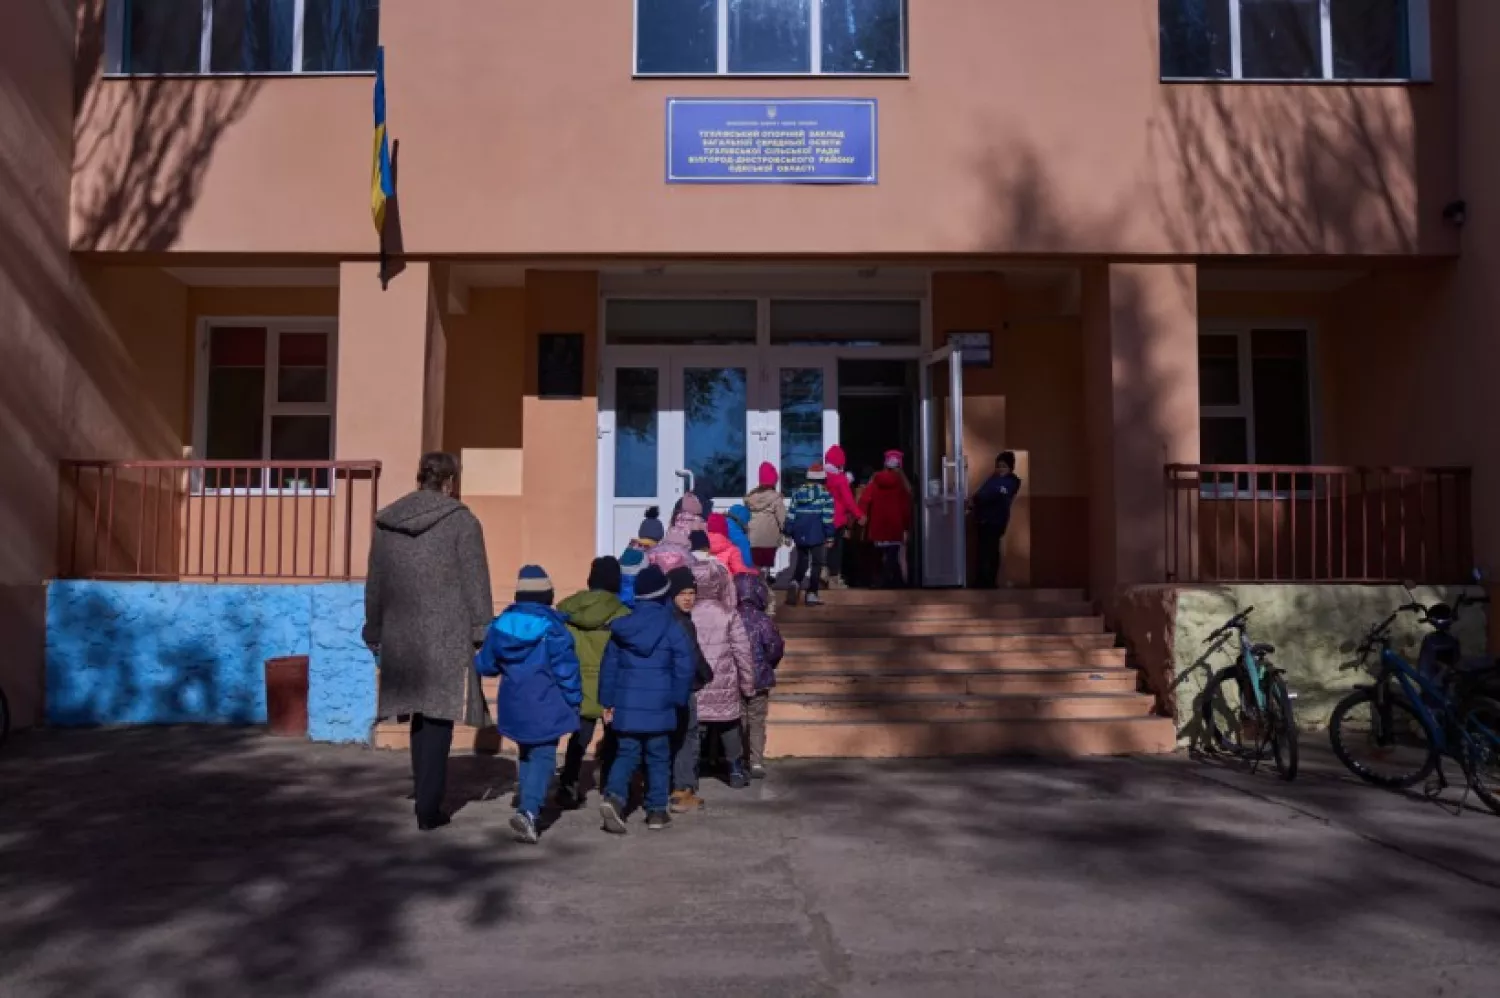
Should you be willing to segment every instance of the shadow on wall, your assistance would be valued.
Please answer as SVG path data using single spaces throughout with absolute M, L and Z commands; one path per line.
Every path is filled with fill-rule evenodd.
M 9 901 L 0 916 L 0 991 L 49 998 L 84 994 L 319 995 L 348 976 L 408 972 L 432 959 L 420 915 L 435 904 L 460 910 L 459 921 L 470 931 L 501 930 L 512 918 L 519 866 L 545 877 L 538 865 L 566 867 L 575 849 L 567 842 L 550 843 L 543 856 L 496 849 L 490 839 L 464 838 L 458 825 L 441 836 L 422 836 L 411 818 L 409 774 L 398 759 L 332 747 L 280 742 L 244 730 L 155 729 L 105 732 L 41 732 L 16 740 L 0 779 L 0 853 L 0 891 Z M 510 781 L 499 776 L 485 784 L 492 798 Z

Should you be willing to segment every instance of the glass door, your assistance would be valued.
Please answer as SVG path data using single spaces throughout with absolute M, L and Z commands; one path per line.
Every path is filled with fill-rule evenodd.
M 680 494 L 688 480 L 700 494 L 706 490 L 713 497 L 715 508 L 721 512 L 742 501 L 755 477 L 751 466 L 756 415 L 753 394 L 760 373 L 754 350 L 709 349 L 700 351 L 674 351 L 671 363 L 671 420 L 665 453 Z
M 632 351 L 630 356 L 608 363 L 601 372 L 598 457 L 599 501 L 597 533 L 599 553 L 618 555 L 635 535 L 649 507 L 660 506 L 665 519 L 675 498 L 674 465 L 665 448 L 669 420 L 670 366 L 659 352 Z
M 961 353 L 948 346 L 928 356 L 923 365 L 921 382 L 922 556 L 923 584 L 928 587 L 960 587 L 965 586 L 967 542 L 965 515 L 967 496 L 967 465 L 963 450 L 963 374 Z

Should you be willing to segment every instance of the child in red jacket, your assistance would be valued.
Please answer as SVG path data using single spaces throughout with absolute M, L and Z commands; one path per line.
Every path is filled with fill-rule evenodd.
M 830 587 L 837 587 L 843 584 L 844 554 L 849 533 L 859 516 L 846 466 L 847 457 L 841 445 L 834 445 L 827 450 L 824 463 L 827 470 L 826 486 L 834 501 L 834 536 L 827 560 L 827 570 Z
M 881 586 L 885 588 L 905 588 L 901 554 L 911 529 L 913 518 L 913 499 L 911 489 L 901 469 L 903 456 L 900 451 L 892 450 L 885 453 L 884 469 L 875 475 L 860 497 L 859 506 L 860 518 L 865 522 L 868 538 L 881 552 L 883 557 Z

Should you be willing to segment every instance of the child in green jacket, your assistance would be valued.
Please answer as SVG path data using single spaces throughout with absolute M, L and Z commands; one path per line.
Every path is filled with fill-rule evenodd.
M 611 624 L 630 612 L 618 595 L 621 589 L 622 573 L 620 562 L 611 556 L 593 560 L 587 588 L 558 604 L 558 609 L 567 616 L 567 627 L 579 659 L 583 691 L 579 728 L 569 739 L 556 793 L 557 805 L 564 810 L 576 809 L 584 805 L 587 792 L 579 787 L 579 780 L 585 753 L 593 741 L 602 712 L 598 697 L 599 674 L 603 658 L 611 636 Z M 596 756 L 595 786 L 603 788 L 615 748 L 613 733 L 607 725 Z

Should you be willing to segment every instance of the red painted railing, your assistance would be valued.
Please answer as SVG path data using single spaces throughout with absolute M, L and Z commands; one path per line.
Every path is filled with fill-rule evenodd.
M 1473 570 L 1469 468 L 1435 468 L 1239 465 L 1169 465 L 1166 469 L 1166 572 L 1168 582 L 1391 582 L 1409 579 L 1429 583 L 1467 582 Z
M 379 461 L 278 462 L 65 460 L 61 464 L 58 565 L 60 577 L 129 580 L 316 581 L 359 578 L 379 501 Z

